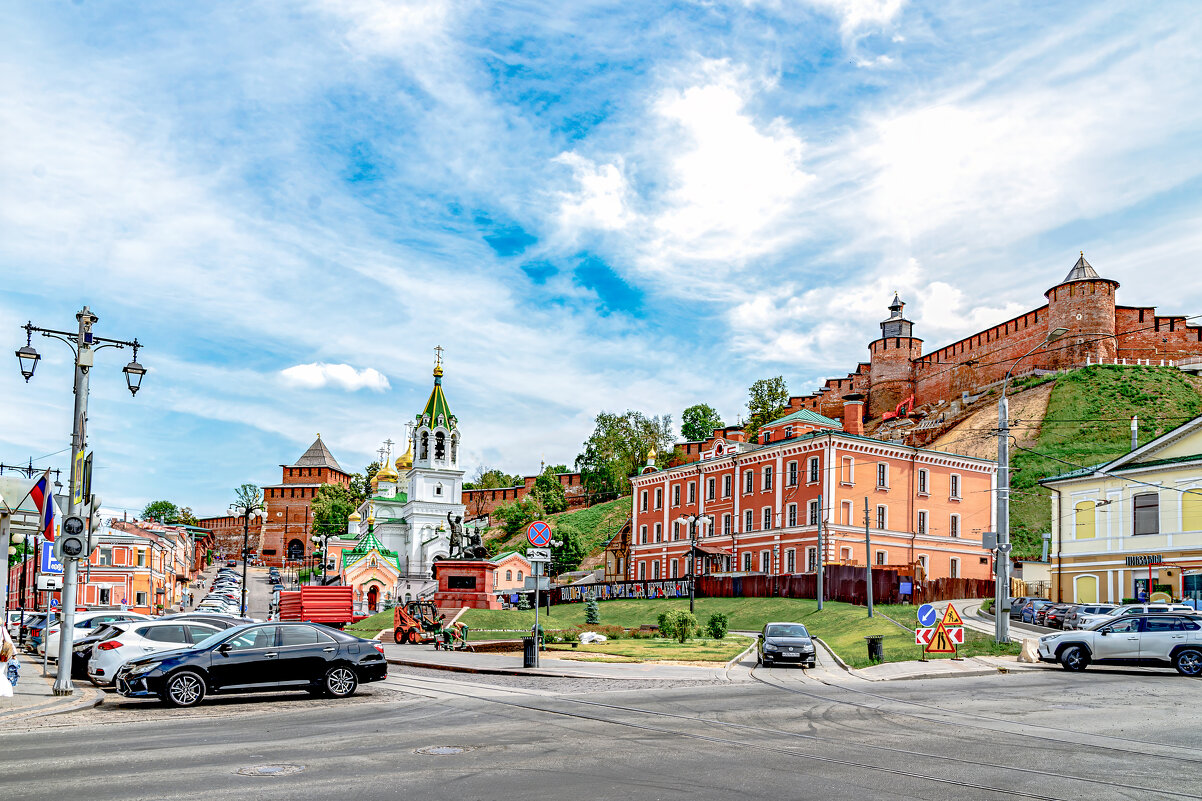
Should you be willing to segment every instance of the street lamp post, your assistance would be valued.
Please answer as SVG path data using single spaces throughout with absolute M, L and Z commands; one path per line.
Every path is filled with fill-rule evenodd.
M 701 515 L 687 515 L 679 517 L 677 522 L 684 522 L 690 526 L 690 545 L 688 571 L 690 597 L 690 613 L 695 612 L 695 586 L 696 546 L 697 524 L 708 522 L 712 525 L 714 519 L 713 515 L 703 514 Z
M 230 513 L 243 518 L 244 522 L 244 540 L 242 552 L 242 563 L 241 616 L 247 617 L 247 569 L 249 546 L 249 521 L 253 516 L 256 520 L 262 517 L 263 511 L 260 498 L 242 498 L 238 504 L 232 504 L 229 509 Z
M 86 447 L 86 425 L 90 370 L 94 363 L 95 351 L 109 347 L 133 349 L 133 358 L 123 369 L 131 395 L 136 395 L 146 371 L 137 361 L 137 353 L 142 346 L 137 339 L 126 341 L 97 337 L 91 331 L 99 319 L 86 305 L 76 315 L 78 326 L 75 333 L 38 327 L 29 322 L 23 326 L 27 334 L 27 344 L 16 351 L 21 373 L 27 383 L 33 377 L 40 355 L 32 346 L 32 333 L 37 332 L 43 336 L 64 342 L 71 348 L 75 357 L 73 432 L 70 452 L 72 460 Z M 70 679 L 73 654 L 74 608 L 76 604 L 78 576 L 78 559 L 63 555 L 62 617 L 57 677 L 53 689 L 54 695 L 71 695 L 74 689 Z M 77 515 L 91 500 L 82 496 L 79 487 L 83 477 L 72 470 L 68 515 Z
M 1007 390 L 1011 374 L 1015 368 L 1024 358 L 1068 333 L 1066 328 L 1058 328 L 1049 332 L 1045 338 L 1013 362 L 1005 376 L 998 404 L 999 433 L 998 438 L 998 484 L 996 504 L 997 547 L 994 614 L 995 620 L 995 641 L 1000 644 L 1009 643 L 1009 625 L 1010 619 L 1008 611 L 1009 589 L 1009 555 L 1012 545 L 1009 540 L 1009 435 Z
M 328 540 L 336 535 L 332 533 L 314 533 L 311 538 L 316 547 L 320 549 L 320 555 L 322 569 L 321 574 L 321 585 L 326 585 L 326 577 L 328 561 Z M 317 556 L 316 548 L 313 556 Z

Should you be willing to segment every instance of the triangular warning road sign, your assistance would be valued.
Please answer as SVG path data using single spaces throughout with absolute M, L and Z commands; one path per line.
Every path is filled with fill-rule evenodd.
M 924 648 L 925 653 L 950 653 L 954 654 L 956 650 L 955 644 L 950 636 L 948 630 L 941 621 L 936 627 L 932 638 L 929 644 Z
M 954 626 L 962 626 L 963 622 L 952 604 L 949 603 L 941 621 L 942 625 L 951 627 Z

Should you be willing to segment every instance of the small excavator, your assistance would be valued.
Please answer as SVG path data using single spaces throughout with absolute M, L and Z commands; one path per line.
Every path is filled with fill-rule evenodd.
M 913 411 L 914 395 L 912 394 L 897 405 L 892 412 L 884 412 L 882 415 L 882 422 L 907 416 Z
M 403 605 L 399 605 L 394 608 L 394 639 L 397 644 L 434 644 L 436 650 L 466 649 L 468 628 L 465 624 L 457 622 L 449 626 L 445 626 L 445 615 L 440 615 L 433 602 L 426 600 L 415 600 Z

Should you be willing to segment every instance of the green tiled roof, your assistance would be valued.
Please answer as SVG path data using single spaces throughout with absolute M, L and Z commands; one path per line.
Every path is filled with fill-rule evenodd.
M 393 552 L 385 548 L 370 531 L 358 543 L 354 548 L 343 551 L 341 555 L 342 559 L 342 565 L 344 569 L 356 563 L 365 557 L 373 550 L 380 554 L 385 560 L 400 570 L 399 557 Z
M 1040 479 L 1039 484 L 1050 483 L 1067 479 L 1089 476 L 1098 471 L 1104 471 L 1108 473 L 1119 473 L 1144 468 L 1202 461 L 1202 453 L 1177 457 L 1154 460 L 1136 461 L 1108 469 L 1107 466 L 1115 460 L 1073 470 L 1060 474 Z
M 417 420 L 432 427 L 440 425 L 448 429 L 456 428 L 457 418 L 452 414 L 441 385 L 442 373 L 440 367 L 435 371 L 434 386 L 423 411 L 417 416 Z
M 782 424 L 798 422 L 817 424 L 837 428 L 841 427 L 840 422 L 806 409 L 802 409 L 778 419 L 764 425 L 763 428 L 774 427 Z

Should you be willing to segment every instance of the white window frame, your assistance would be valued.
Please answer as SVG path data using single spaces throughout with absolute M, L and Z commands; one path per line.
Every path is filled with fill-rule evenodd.
M 952 557 L 949 561 L 949 578 L 961 578 L 960 572 L 961 562 L 960 558 L 956 557 Z
M 889 467 L 888 463 L 882 462 L 878 462 L 876 466 L 876 489 L 889 490 Z
M 962 476 L 958 473 L 951 473 L 949 477 L 949 500 L 958 501 L 962 499 L 961 493 L 962 491 Z
M 850 456 L 842 456 L 840 463 L 840 483 L 844 486 L 854 486 L 855 458 Z M 844 469 L 846 469 L 846 473 L 844 476 Z
M 797 527 L 797 516 L 798 506 L 796 503 L 792 503 L 787 506 L 787 527 Z
M 888 565 L 888 552 L 884 550 L 876 550 L 876 560 L 875 564 L 879 566 Z
M 786 566 L 785 573 L 792 574 L 796 572 L 796 549 L 790 548 L 785 550 L 785 564 Z
M 842 561 L 850 561 L 852 558 L 852 548 L 848 547 L 842 547 L 840 552 Z
M 732 475 L 728 473 L 723 476 L 723 497 L 727 498 L 731 497 L 732 491 Z
M 959 538 L 962 532 L 961 527 L 961 515 L 953 513 L 949 515 L 949 536 L 955 538 Z
M 929 554 L 921 553 L 917 555 L 917 560 L 922 566 L 924 572 L 929 579 L 930 573 L 930 566 Z
M 918 485 L 917 494 L 920 496 L 930 496 L 930 470 L 925 468 L 920 468 L 918 471 L 917 481 Z
M 841 507 L 843 515 L 842 523 L 849 526 L 854 525 L 854 514 L 853 505 L 851 501 L 846 500 L 841 502 Z
M 876 517 L 875 521 L 877 524 L 876 528 L 879 530 L 888 530 L 889 525 L 888 514 L 888 506 L 885 504 L 878 504 L 876 508 Z
M 796 487 L 798 482 L 798 462 L 794 460 L 787 463 L 787 470 L 786 474 L 787 478 L 786 485 L 788 487 Z
M 656 522 L 654 525 L 654 529 L 655 543 L 663 543 L 663 535 L 662 522 Z
M 818 500 L 810 500 L 807 504 L 807 509 L 806 526 L 813 526 L 821 524 L 821 508 Z
M 716 479 L 710 476 L 707 480 L 707 500 L 715 500 L 716 486 Z
M 754 470 L 749 469 L 744 472 L 744 494 L 751 494 L 754 490 Z
M 640 497 L 640 510 L 644 512 L 648 512 L 648 492 L 642 489 Z
M 723 515 L 723 536 L 729 536 L 732 534 L 732 516 L 729 512 Z
M 763 525 L 763 529 L 761 530 L 767 531 L 772 529 L 773 519 L 773 514 L 772 507 L 766 506 L 762 508 L 761 518 Z
M 807 486 L 820 483 L 821 479 L 820 459 L 816 456 L 812 456 L 807 461 L 807 469 L 806 473 L 807 481 Z
M 808 573 L 817 571 L 817 550 L 816 546 L 806 547 L 805 560 L 806 570 L 804 571 Z
M 773 481 L 773 469 L 772 465 L 765 465 L 763 468 L 763 474 L 762 485 L 763 491 L 769 491 L 772 489 Z
M 748 508 L 744 513 L 744 531 L 749 532 L 754 531 L 754 511 Z
M 672 487 L 672 507 L 678 507 L 681 505 L 681 498 L 680 485 L 678 483 Z
M 687 500 L 688 505 L 694 505 L 696 502 L 696 482 L 690 481 L 688 484 Z
M 655 510 L 663 510 L 663 488 L 658 486 L 655 490 Z
M 771 551 L 767 550 L 760 550 L 760 572 L 768 574 L 771 574 Z
M 644 560 L 640 560 L 638 563 L 638 580 L 646 580 L 646 566 L 647 562 Z
M 930 532 L 930 522 L 929 511 L 925 509 L 918 509 L 915 524 L 915 533 L 919 535 L 928 535 Z
M 640 525 L 640 544 L 648 544 L 648 529 L 647 525 Z
M 662 565 L 660 559 L 653 560 L 652 579 L 650 579 L 654 581 L 661 580 Z
M 744 551 L 743 556 L 743 572 L 753 572 L 753 553 L 750 551 Z
M 678 578 L 678 559 L 670 559 L 669 562 L 669 578 L 674 579 Z

